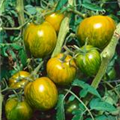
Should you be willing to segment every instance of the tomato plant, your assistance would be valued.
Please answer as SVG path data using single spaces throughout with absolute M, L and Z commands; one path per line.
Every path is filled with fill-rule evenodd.
M 19 101 L 20 100 L 16 97 L 12 97 L 14 98 L 10 98 L 6 101 L 5 108 L 5 109 L 7 120 L 29 120 L 31 118 L 32 114 L 32 110 L 30 106 L 29 106 L 25 100 Z
M 53 13 L 49 15 L 46 16 L 45 19 L 47 21 L 53 26 L 57 33 L 59 31 L 61 23 L 64 17 L 64 14 L 63 14 L 59 12 L 54 12 L 56 13 Z
M 38 58 L 44 57 L 48 55 L 54 50 L 56 43 L 56 39 L 57 39 L 55 30 L 54 29 L 50 24 L 51 23 L 45 22 L 43 22 L 43 23 L 39 25 L 38 23 L 38 25 L 33 23 L 29 24 L 24 33 L 24 40 L 26 47 L 31 53 L 34 57 L 40 57 Z
M 58 91 L 55 85 L 49 78 L 45 77 L 40 77 L 42 78 L 39 78 L 34 81 L 27 84 L 24 90 L 25 97 L 27 101 L 33 108 L 41 110 L 48 110 L 54 107 L 57 101 L 58 97 Z
M 119 41 L 120 37 L 120 7 L 119 0 L 66 0 L 1 0 L 0 5 L 0 68 L 0 120 L 28 120 L 70 120 L 115 120 L 119 119 L 120 113 L 119 105 L 120 97 L 119 73 L 120 69 L 120 45 Z M 25 97 L 21 99 L 21 95 Z M 31 109 L 34 109 L 33 113 Z M 108 79 L 104 81 L 103 79 Z
M 76 65 L 73 59 L 70 55 L 66 55 L 63 53 L 64 54 L 60 54 L 55 57 L 50 59 L 47 64 L 47 71 L 48 77 L 56 83 L 56 84 L 61 85 L 67 85 L 71 83 L 74 79 L 76 74 Z
M 115 29 L 115 25 L 116 27 L 114 20 L 107 16 L 98 15 L 96 16 L 92 16 L 83 20 L 78 27 L 77 34 L 78 37 L 80 42 L 81 42 L 83 45 L 88 38 L 88 44 L 90 44 L 101 49 L 102 49 L 106 46 L 107 46 L 110 41 L 111 38 Z
M 9 87 L 11 88 L 18 89 L 16 88 L 21 88 L 28 82 L 30 75 L 30 73 L 26 71 L 20 71 L 16 73 L 9 79 L 8 83 L 9 81 Z
M 100 54 L 97 49 L 90 45 L 85 45 L 87 46 L 84 46 L 81 48 L 82 52 L 78 50 L 80 52 L 75 53 L 77 54 L 75 61 L 76 59 L 76 63 L 82 72 L 89 76 L 94 76 L 97 72 L 99 68 L 101 63 L 101 59 Z

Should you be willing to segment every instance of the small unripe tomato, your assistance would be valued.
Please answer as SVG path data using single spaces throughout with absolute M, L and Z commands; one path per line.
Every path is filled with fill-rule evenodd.
M 33 56 L 37 58 L 41 58 L 45 57 L 50 54 L 52 54 L 50 53 L 54 50 L 57 40 L 56 32 L 55 31 L 51 24 L 45 21 L 43 23 L 39 24 L 30 23 L 26 28 L 24 32 L 24 41 L 26 48 Z
M 83 44 L 87 41 L 85 40 L 88 40 L 88 44 L 92 45 L 101 49 L 105 48 L 108 44 L 110 41 L 114 31 L 116 27 L 115 23 L 112 18 L 108 17 L 109 16 L 95 15 L 97 16 L 92 16 L 88 18 L 85 18 L 79 25 L 77 31 L 77 36 L 81 44 Z
M 52 108 L 56 105 L 58 98 L 58 91 L 55 84 L 48 78 L 46 77 L 40 77 L 42 78 L 38 78 L 34 81 L 29 83 L 25 86 L 24 93 L 26 100 L 29 104 L 31 106 L 35 109 L 37 109 L 43 111 L 48 110 Z
M 16 73 L 9 79 L 8 83 L 10 88 L 15 89 L 21 88 L 27 83 L 30 76 L 30 73 L 26 71 L 20 71 Z
M 50 59 L 49 60 L 47 63 L 47 71 L 48 77 L 56 83 L 56 84 L 61 85 L 68 85 L 74 80 L 76 73 L 76 65 L 74 61 L 70 55 L 68 55 L 64 58 L 64 55 L 65 54 L 59 54 L 55 57 Z M 63 61 L 62 58 L 63 58 L 65 59 Z
M 46 16 L 45 19 L 47 21 L 53 26 L 56 32 L 58 32 L 60 28 L 61 23 L 64 17 L 64 14 L 57 12 L 55 12 L 51 14 Z
M 25 100 L 19 101 L 20 100 L 16 97 L 12 98 L 10 98 L 6 101 L 5 108 L 5 112 L 7 119 L 8 120 L 29 120 L 31 117 L 33 112 L 31 108 L 27 103 Z

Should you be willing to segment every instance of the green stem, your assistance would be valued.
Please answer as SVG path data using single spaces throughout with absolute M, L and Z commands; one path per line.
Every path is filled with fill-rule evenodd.
M 102 60 L 101 65 L 97 74 L 93 80 L 92 84 L 91 85 L 95 88 L 97 88 L 102 78 L 106 71 L 107 67 L 115 52 L 116 46 L 120 37 L 119 32 L 120 34 L 120 22 L 117 26 L 117 27 L 110 42 L 106 48 L 105 48 L 101 54 L 101 58 Z
M 55 48 L 53 52 L 51 57 L 53 57 L 60 53 L 64 42 L 66 36 L 69 31 L 69 27 L 70 17 L 68 16 L 66 16 L 63 20 L 61 24 L 60 30 L 58 36 L 57 43 Z
M 67 34 L 69 31 L 69 25 L 71 14 L 70 12 L 63 20 L 61 24 L 60 29 L 58 35 L 57 43 L 55 48 L 51 56 L 52 57 L 53 57 L 60 53 L 64 42 L 65 40 L 65 38 Z M 72 6 L 74 2 L 72 1 L 74 0 L 68 0 L 68 4 Z
M 95 120 L 91 112 L 81 99 L 71 91 L 67 89 L 65 89 L 65 90 L 73 95 L 85 108 L 88 112 L 92 119 L 93 120 Z
M 2 108 L 3 96 L 1 92 L 1 85 L 0 88 L 0 120 L 2 120 Z
M 24 5 L 23 0 L 17 0 L 17 5 L 16 9 L 18 13 L 19 18 L 18 16 L 19 20 L 18 18 L 19 21 L 19 24 L 22 25 L 23 25 L 25 21 L 24 18 Z
M 0 13 L 1 16 L 2 12 L 4 12 L 4 6 L 5 8 L 4 4 L 5 0 L 1 0 L 0 3 L 0 10 L 1 8 Z

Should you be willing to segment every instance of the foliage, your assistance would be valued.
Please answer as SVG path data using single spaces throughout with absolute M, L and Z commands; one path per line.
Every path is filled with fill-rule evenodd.
M 74 52 L 76 48 L 75 46 L 81 47 L 81 46 L 76 35 L 77 28 L 78 26 L 84 18 L 94 15 L 101 14 L 110 16 L 116 22 L 116 26 L 120 21 L 120 7 L 117 1 L 113 0 L 73 0 L 73 5 L 69 4 L 72 0 L 25 0 L 23 5 L 24 11 L 22 11 L 24 15 L 23 18 L 24 23 L 21 25 L 20 18 L 21 20 L 18 2 L 24 0 L 1 0 L 0 3 L 0 64 L 0 87 L 0 91 L 4 97 L 2 112 L 2 120 L 6 120 L 5 112 L 4 107 L 5 107 L 5 103 L 9 97 L 13 96 L 17 96 L 19 99 L 19 95 L 24 95 L 23 89 L 14 89 L 9 88 L 8 84 L 9 82 L 9 78 L 19 71 L 28 71 L 33 78 L 47 76 L 46 65 L 48 61 L 51 57 L 52 53 L 43 58 L 36 58 L 32 56 L 26 49 L 24 42 L 23 32 L 25 27 L 31 22 L 41 18 L 41 15 L 45 19 L 45 16 L 53 12 L 60 11 L 61 14 L 65 14 L 65 17 L 68 17 L 70 21 L 69 24 L 69 29 L 65 37 L 61 50 L 62 53 L 66 51 L 73 57 L 71 60 L 75 58 Z M 51 110 L 47 111 L 40 111 L 34 110 L 31 120 L 65 120 L 115 120 L 119 119 L 120 113 L 119 100 L 120 102 L 120 87 L 119 83 L 120 73 L 119 75 L 120 67 L 120 43 L 118 43 L 115 53 L 109 64 L 108 64 L 106 72 L 104 76 L 105 80 L 101 80 L 97 89 L 91 86 L 92 81 L 96 76 L 87 76 L 83 73 L 77 69 L 77 73 L 75 79 L 70 85 L 66 86 L 62 86 L 56 85 L 59 92 L 58 102 Z M 77 100 L 79 103 L 77 109 L 70 114 L 66 114 L 66 106 L 67 102 Z M 112 79 L 109 75 L 109 72 L 114 68 L 116 73 Z M 64 33 L 64 29 L 60 30 Z M 57 33 L 57 37 L 60 35 Z M 40 64 L 42 60 L 43 64 Z

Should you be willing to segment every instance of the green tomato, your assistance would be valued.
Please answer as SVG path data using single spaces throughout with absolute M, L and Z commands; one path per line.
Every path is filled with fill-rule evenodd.
M 79 109 L 79 101 L 77 100 L 72 100 L 74 101 L 70 101 L 66 103 L 66 114 L 72 114 L 72 112 L 78 109 Z
M 15 97 L 13 98 L 9 98 L 6 102 L 5 107 L 5 111 L 7 119 L 8 120 L 29 120 L 31 118 L 32 114 L 32 110 L 30 106 L 29 106 L 25 100 L 21 101 L 17 100 L 19 99 Z
M 85 46 L 87 47 L 84 46 L 80 49 L 84 52 L 77 52 L 76 54 L 77 56 L 75 60 L 76 62 L 76 64 L 81 71 L 86 75 L 91 77 L 96 75 L 96 73 L 97 73 L 101 63 L 101 59 L 100 54 L 96 48 L 90 45 Z

